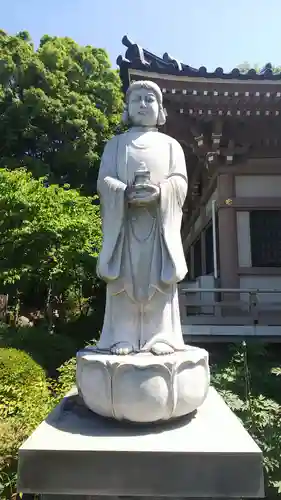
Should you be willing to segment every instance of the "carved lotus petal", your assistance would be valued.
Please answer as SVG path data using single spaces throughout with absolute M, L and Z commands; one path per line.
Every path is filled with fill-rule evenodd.
M 158 357 L 146 353 L 134 355 L 120 356 L 105 354 L 100 354 L 86 350 L 77 353 L 77 385 L 85 403 L 90 410 L 103 416 L 111 417 L 120 420 L 126 420 L 134 422 L 152 422 L 163 421 L 179 417 L 192 412 L 200 406 L 206 397 L 210 381 L 208 359 L 208 354 L 205 350 L 191 347 L 185 351 Z

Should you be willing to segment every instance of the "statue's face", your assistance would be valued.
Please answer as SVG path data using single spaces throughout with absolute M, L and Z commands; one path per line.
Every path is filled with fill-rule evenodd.
M 141 88 L 132 91 L 129 98 L 128 108 L 129 116 L 134 125 L 148 127 L 157 125 L 158 116 L 159 112 L 159 105 L 156 97 L 152 90 Z

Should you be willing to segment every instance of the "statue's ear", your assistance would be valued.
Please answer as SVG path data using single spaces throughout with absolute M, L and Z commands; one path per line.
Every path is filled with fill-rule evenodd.
M 157 125 L 161 126 L 165 124 L 166 122 L 166 118 L 167 114 L 162 106 L 161 106 L 159 110 L 158 118 L 157 123 Z

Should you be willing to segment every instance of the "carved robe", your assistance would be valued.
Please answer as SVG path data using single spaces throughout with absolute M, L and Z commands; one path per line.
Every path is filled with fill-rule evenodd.
M 181 349 L 183 345 L 178 303 L 177 282 L 185 277 L 187 270 L 180 234 L 182 215 L 182 207 L 187 193 L 187 178 L 184 154 L 180 144 L 172 138 L 153 129 L 145 131 L 134 128 L 119 136 L 116 136 L 107 143 L 102 157 L 98 180 L 98 190 L 100 195 L 103 232 L 103 243 L 97 266 L 98 275 L 107 283 L 106 308 L 103 328 L 99 344 L 99 348 L 108 348 L 121 341 L 129 341 L 136 349 L 145 345 L 153 345 L 157 340 L 166 343 L 177 349 Z M 144 208 L 128 205 L 125 198 L 125 186 L 133 184 L 135 172 L 142 161 L 149 170 L 152 183 L 160 185 L 160 198 L 158 202 Z

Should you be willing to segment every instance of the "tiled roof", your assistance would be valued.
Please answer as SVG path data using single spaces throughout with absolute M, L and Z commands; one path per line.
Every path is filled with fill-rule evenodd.
M 219 78 L 223 80 L 239 79 L 240 80 L 260 80 L 281 80 L 281 73 L 275 73 L 273 72 L 271 63 L 267 63 L 263 69 L 257 73 L 255 69 L 251 69 L 245 73 L 236 68 L 229 72 L 224 72 L 223 68 L 217 67 L 215 71 L 209 72 L 206 67 L 194 68 L 175 59 L 166 53 L 161 57 L 155 55 L 133 42 L 125 35 L 122 40 L 123 45 L 127 48 L 124 59 L 121 55 L 117 58 L 117 63 L 120 69 L 120 75 L 125 89 L 128 84 L 128 70 L 131 69 L 170 75 L 181 76 L 209 78 Z

